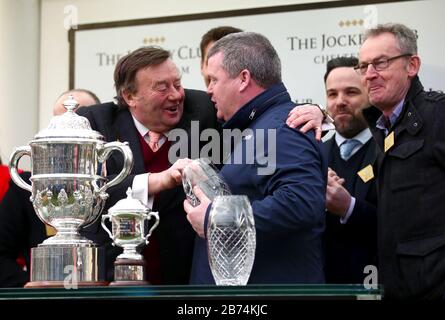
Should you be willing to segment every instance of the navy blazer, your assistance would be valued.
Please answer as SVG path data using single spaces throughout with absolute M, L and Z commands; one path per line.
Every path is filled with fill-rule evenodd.
M 256 254 L 249 280 L 249 284 L 280 283 L 324 283 L 322 251 L 322 235 L 325 223 L 324 217 L 327 164 L 322 156 L 319 143 L 315 140 L 313 132 L 302 134 L 299 130 L 288 127 L 285 123 L 288 114 L 294 106 L 284 85 L 280 83 L 266 90 L 237 111 L 233 117 L 224 124 L 224 129 L 252 129 L 251 133 L 234 146 L 230 161 L 221 168 L 221 175 L 228 184 L 233 194 L 247 195 L 251 203 L 254 216 L 256 233 Z M 197 238 L 191 283 L 214 283 L 208 263 L 205 239 Z M 255 156 L 247 151 L 249 144 L 254 144 Z M 270 161 L 266 166 L 265 161 L 268 156 Z M 236 159 L 245 159 L 240 164 Z

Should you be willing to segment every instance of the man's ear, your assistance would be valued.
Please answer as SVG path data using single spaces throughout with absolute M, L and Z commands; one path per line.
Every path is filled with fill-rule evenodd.
M 408 70 L 408 74 L 411 78 L 417 75 L 419 71 L 421 63 L 420 57 L 416 55 L 412 55 L 414 56 L 411 56 L 407 66 Z
M 251 75 L 249 70 L 245 69 L 241 71 L 240 75 L 239 73 L 240 83 L 240 92 L 244 91 L 248 86 L 252 80 Z
M 134 107 L 135 105 L 135 98 L 134 93 L 130 92 L 131 91 L 127 89 L 123 89 L 122 92 L 122 96 L 124 100 L 129 107 Z

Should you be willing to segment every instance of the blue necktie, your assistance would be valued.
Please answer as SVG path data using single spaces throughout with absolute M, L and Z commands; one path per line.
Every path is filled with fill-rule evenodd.
M 355 139 L 351 139 L 344 141 L 340 146 L 340 156 L 341 156 L 343 160 L 347 161 L 351 156 L 354 149 L 356 147 L 361 144 L 361 142 Z

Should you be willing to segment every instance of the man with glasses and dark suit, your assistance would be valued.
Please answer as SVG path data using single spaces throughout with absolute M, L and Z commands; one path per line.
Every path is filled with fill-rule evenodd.
M 443 127 L 445 120 L 445 93 L 432 91 L 425 91 L 418 77 L 421 62 L 417 52 L 417 35 L 405 25 L 390 23 L 366 30 L 359 54 L 359 63 L 355 68 L 360 75 L 363 83 L 368 91 L 368 97 L 372 106 L 362 111 L 377 144 L 377 158 L 374 168 L 374 173 L 377 177 L 377 197 L 378 281 L 383 285 L 385 298 L 394 299 L 445 299 L 445 218 L 443 203 L 445 196 L 445 131 Z
M 425 92 L 418 76 L 421 62 L 417 52 L 417 37 L 412 30 L 402 24 L 386 24 L 367 30 L 359 55 L 359 63 L 356 67 L 368 92 L 370 103 L 374 106 L 363 111 L 379 150 L 376 168 L 378 172 L 378 240 L 379 280 L 384 286 L 385 298 L 424 298 L 428 299 L 443 298 L 445 291 L 445 218 L 443 202 L 445 195 L 445 131 L 443 127 L 445 120 L 445 94 L 436 92 Z

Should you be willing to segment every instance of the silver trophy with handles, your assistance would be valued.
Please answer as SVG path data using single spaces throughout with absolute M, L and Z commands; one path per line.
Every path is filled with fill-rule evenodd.
M 95 222 L 100 215 L 107 197 L 106 188 L 119 184 L 131 171 L 133 164 L 133 155 L 127 143 L 115 142 L 105 143 L 102 135 L 92 129 L 87 119 L 78 115 L 73 111 L 79 106 L 71 96 L 63 103 L 67 110 L 63 115 L 52 117 L 49 127 L 39 132 L 28 145 L 17 148 L 11 156 L 9 166 L 12 180 L 20 187 L 31 192 L 30 199 L 37 215 L 43 223 L 55 228 L 56 234 L 31 250 L 31 260 L 30 281 L 25 287 L 43 287 L 90 286 L 105 285 L 105 250 L 80 234 L 78 230 Z M 121 152 L 125 161 L 121 171 L 112 181 L 107 181 L 101 166 L 114 150 Z M 31 158 L 31 185 L 24 181 L 18 173 L 17 169 L 20 158 L 25 155 Z
M 131 188 L 128 188 L 126 199 L 121 200 L 108 210 L 108 214 L 102 216 L 102 226 L 113 241 L 113 245 L 119 246 L 123 248 L 123 253 L 118 256 L 115 261 L 114 280 L 110 285 L 120 285 L 124 286 L 139 285 L 146 285 L 150 283 L 146 279 L 146 262 L 144 258 L 137 250 L 143 245 L 148 245 L 150 236 L 159 223 L 159 216 L 158 212 L 152 212 L 138 200 L 133 198 Z M 109 230 L 105 223 L 109 219 L 112 225 L 112 231 Z M 153 217 L 154 221 L 150 228 L 146 222 L 150 222 Z

